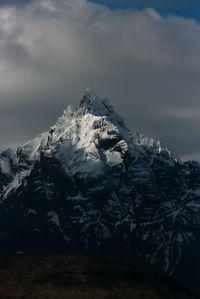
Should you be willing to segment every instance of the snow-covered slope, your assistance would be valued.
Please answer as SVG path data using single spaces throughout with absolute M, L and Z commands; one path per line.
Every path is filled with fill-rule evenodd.
M 200 214 L 200 165 L 196 162 L 181 163 L 177 155 L 170 151 L 159 142 L 149 139 L 129 130 L 121 119 L 114 111 L 108 100 L 98 98 L 91 89 L 87 88 L 78 107 L 68 107 L 53 127 L 33 140 L 18 148 L 16 152 L 8 150 L 0 154 L 0 222 L 2 229 L 19 234 L 33 236 L 37 238 L 45 238 L 49 243 L 57 241 L 58 246 L 79 250 L 110 250 L 128 254 L 136 253 L 141 255 L 153 263 L 158 263 L 168 274 L 183 266 L 182 257 L 198 250 L 199 242 Z

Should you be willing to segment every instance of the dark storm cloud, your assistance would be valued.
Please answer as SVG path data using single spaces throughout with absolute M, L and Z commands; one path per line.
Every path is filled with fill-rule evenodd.
M 34 137 L 38 133 L 48 129 L 55 121 L 66 105 L 78 101 L 85 86 L 91 85 L 100 96 L 107 96 L 126 120 L 129 126 L 145 135 L 159 139 L 185 157 L 192 157 L 200 159 L 199 117 L 200 105 L 199 99 L 200 89 L 199 81 L 200 71 L 200 26 L 195 20 L 173 17 L 162 17 L 153 9 L 148 8 L 141 11 L 126 11 L 122 10 L 112 11 L 108 8 L 81 0 L 35 0 L 30 4 L 23 7 L 8 6 L 0 8 L 0 131 L 1 147 L 13 146 Z
M 16 5 L 29 3 L 33 0 L 0 0 L 0 5 Z

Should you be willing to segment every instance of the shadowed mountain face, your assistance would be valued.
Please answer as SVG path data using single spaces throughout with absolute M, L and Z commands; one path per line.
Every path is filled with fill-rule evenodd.
M 200 165 L 196 162 L 190 162 L 182 163 L 175 153 L 171 152 L 160 143 L 142 136 L 129 130 L 106 99 L 99 99 L 90 89 L 86 89 L 78 108 L 68 107 L 53 127 L 33 140 L 18 148 L 16 152 L 9 150 L 2 152 L 0 156 L 0 220 L 2 248 L 63 248 L 71 250 L 92 251 L 108 251 L 130 255 L 137 254 L 154 264 L 157 264 L 169 274 L 173 274 L 186 283 L 198 287 L 200 274 L 199 240 L 200 220 Z

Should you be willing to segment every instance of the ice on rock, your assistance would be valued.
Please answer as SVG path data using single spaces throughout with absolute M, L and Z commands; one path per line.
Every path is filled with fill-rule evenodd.
M 56 227 L 57 225 L 57 227 L 63 236 L 64 240 L 67 242 L 69 242 L 70 241 L 68 237 L 67 237 L 63 231 L 63 229 L 61 227 L 59 219 L 57 213 L 53 211 L 48 211 L 47 214 L 48 218 L 49 216 L 49 221 L 53 223 Z
M 24 156 L 23 157 L 23 159 L 31 160 L 35 160 L 39 157 L 40 153 L 40 150 L 44 149 L 45 146 L 47 142 L 48 136 L 48 132 L 46 132 L 42 134 L 33 139 L 34 140 L 29 141 L 22 146 L 18 147 L 17 151 L 18 155 Z

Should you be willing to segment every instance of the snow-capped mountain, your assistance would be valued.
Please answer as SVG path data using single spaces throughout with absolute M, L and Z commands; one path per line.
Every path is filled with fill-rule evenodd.
M 198 257 L 200 222 L 200 164 L 196 162 L 181 162 L 176 154 L 170 151 L 159 142 L 144 137 L 128 129 L 121 118 L 114 111 L 108 100 L 98 98 L 91 89 L 87 88 L 78 107 L 74 108 L 69 106 L 50 130 L 21 146 L 15 151 L 7 150 L 0 154 L 0 222 L 2 234 L 2 242 L 6 242 L 4 233 L 17 236 L 25 241 L 28 235 L 30 242 L 48 242 L 48 246 L 54 245 L 72 250 L 99 251 L 111 251 L 126 254 L 139 254 L 151 262 L 159 265 L 166 271 L 171 274 L 184 268 L 184 262 L 187 268 L 194 256 L 196 266 L 200 261 Z

